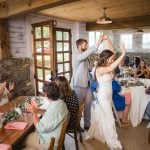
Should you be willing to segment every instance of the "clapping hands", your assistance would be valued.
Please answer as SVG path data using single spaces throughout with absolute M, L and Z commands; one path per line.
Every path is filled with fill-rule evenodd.
M 6 85 L 6 80 L 5 82 L 1 83 L 0 88 L 0 94 L 1 94 L 5 91 Z
M 35 100 L 36 99 L 32 99 L 30 104 L 28 103 L 26 107 L 27 111 L 33 113 L 37 110 L 39 109 L 39 108 Z

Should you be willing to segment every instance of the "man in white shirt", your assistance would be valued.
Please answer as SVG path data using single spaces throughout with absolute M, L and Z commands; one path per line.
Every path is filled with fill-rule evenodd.
M 14 83 L 9 83 L 9 91 L 6 87 L 6 82 L 2 82 L 4 83 L 0 83 L 0 106 L 1 106 L 9 102 L 9 98 L 10 99 L 13 97 Z

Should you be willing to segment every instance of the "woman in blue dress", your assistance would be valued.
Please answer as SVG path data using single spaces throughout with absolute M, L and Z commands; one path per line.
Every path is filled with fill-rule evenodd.
M 123 112 L 122 117 L 122 124 L 125 125 L 130 123 L 128 120 L 128 116 L 130 108 L 130 103 L 126 103 L 126 101 L 125 96 L 118 94 L 120 93 L 122 89 L 120 83 L 115 80 L 112 81 L 113 96 L 113 100 L 115 107 L 117 111 L 121 111 Z

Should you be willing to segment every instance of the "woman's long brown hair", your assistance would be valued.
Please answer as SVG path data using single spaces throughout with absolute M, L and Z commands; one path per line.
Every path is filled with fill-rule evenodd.
M 114 53 L 110 50 L 106 49 L 107 50 L 103 50 L 100 54 L 99 56 L 97 65 L 95 71 L 95 76 L 94 74 L 95 77 L 94 77 L 96 81 L 96 70 L 98 67 L 103 67 L 107 65 L 107 61 L 109 57 L 110 59 L 111 55 L 112 57 Z
M 58 82 L 59 90 L 61 98 L 64 97 L 73 95 L 72 94 L 72 90 L 67 79 L 65 78 L 67 77 L 61 76 L 57 76 L 59 77 L 55 78 L 55 81 Z

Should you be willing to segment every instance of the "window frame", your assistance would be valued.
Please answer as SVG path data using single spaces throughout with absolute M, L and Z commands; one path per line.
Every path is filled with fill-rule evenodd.
M 143 44 L 144 36 L 145 34 L 149 34 L 149 40 L 150 38 L 150 32 L 145 32 L 147 33 L 143 33 L 142 36 L 142 43 L 141 41 L 142 45 L 142 49 L 145 50 L 149 50 L 150 48 L 150 47 L 146 48 L 144 48 L 144 42 Z
M 89 47 L 90 47 L 96 44 L 97 40 L 96 37 L 97 37 L 96 33 L 97 35 L 97 32 L 99 32 L 99 36 L 102 32 L 103 31 L 90 31 L 88 33 L 88 38 L 89 42 L 87 43 L 89 43 Z M 91 42 L 90 38 L 90 34 L 89 36 L 90 32 L 92 33 L 93 32 L 94 34 L 94 43 L 90 45 L 90 40 Z M 100 46 L 98 48 L 99 51 L 104 49 L 104 43 L 100 44 Z
M 123 42 L 125 44 L 126 50 L 132 51 L 133 49 L 133 34 L 131 33 L 121 33 L 120 36 L 120 42 L 118 43 L 122 44 L 120 43 Z M 131 42 L 131 48 L 128 48 L 126 45 L 127 45 L 126 42 L 122 41 L 122 35 L 123 36 L 124 35 L 131 35 L 132 36 L 131 39 L 132 44 Z M 129 39 L 129 41 L 130 41 L 130 40 Z
M 72 73 L 72 40 L 71 29 L 63 28 L 56 27 L 54 28 L 53 29 L 53 34 L 54 48 L 54 52 L 55 66 L 56 70 L 55 71 L 55 75 L 56 77 L 61 75 L 64 76 L 66 75 L 64 74 L 69 74 L 69 82 L 71 81 Z M 56 34 L 57 30 L 59 33 L 59 31 L 63 33 L 66 32 L 69 34 L 69 39 L 67 40 L 64 39 L 62 35 L 62 40 L 60 40 L 56 39 Z M 62 51 L 57 51 L 57 42 L 60 43 L 62 43 L 63 47 Z M 63 60 L 62 62 L 58 62 L 57 59 L 57 54 L 62 54 L 63 56 Z M 64 43 L 69 43 L 69 47 L 68 51 L 64 50 Z M 58 65 L 63 65 L 63 72 L 59 72 L 58 74 Z M 69 60 L 65 61 L 64 60 L 65 57 L 64 56 L 65 54 L 69 54 Z M 69 70 L 67 71 L 65 71 L 65 64 L 69 64 Z

